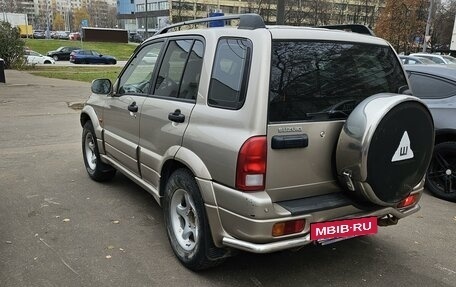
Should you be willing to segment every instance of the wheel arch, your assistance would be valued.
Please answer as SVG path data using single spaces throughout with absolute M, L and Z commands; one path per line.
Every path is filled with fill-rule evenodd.
M 435 140 L 435 144 L 438 144 L 444 142 L 456 142 L 456 130 L 454 129 L 438 129 L 440 130 L 436 130 Z
M 165 186 L 168 179 L 174 171 L 180 168 L 185 168 L 189 170 L 196 177 L 200 179 L 207 180 L 211 180 L 212 178 L 206 166 L 199 156 L 187 148 L 181 147 L 176 153 L 174 157 L 166 160 L 162 166 L 160 174 L 160 187 L 159 192 L 160 196 L 164 195 Z M 203 190 L 201 190 L 203 198 L 203 200 L 205 196 Z
M 100 124 L 98 117 L 95 111 L 92 106 L 86 105 L 85 105 L 81 112 L 80 117 L 80 121 L 81 127 L 85 127 L 83 126 L 90 120 L 92 123 L 94 129 L 95 135 L 97 139 L 103 141 L 102 133 L 103 129 Z M 98 142 L 98 148 L 100 153 L 102 154 L 106 153 L 104 151 L 103 145 Z

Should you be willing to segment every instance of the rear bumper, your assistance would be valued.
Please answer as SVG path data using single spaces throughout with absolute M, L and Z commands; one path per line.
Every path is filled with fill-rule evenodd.
M 254 253 L 269 253 L 292 248 L 295 248 L 309 244 L 313 242 L 310 238 L 310 234 L 308 233 L 303 236 L 299 237 L 275 242 L 267 243 L 254 243 L 242 240 L 237 239 L 232 237 L 223 237 L 222 240 L 223 245 L 226 246 Z M 393 208 L 381 209 L 383 210 L 361 215 L 364 217 L 372 216 L 376 216 L 380 218 L 387 215 L 392 215 L 398 218 L 402 218 L 416 212 L 420 209 L 420 205 L 416 205 L 411 208 L 403 212 L 401 212 Z
M 213 239 L 216 246 L 221 247 L 230 247 L 255 253 L 268 253 L 301 246 L 311 243 L 310 234 L 310 223 L 342 219 L 375 216 L 379 218 L 390 216 L 400 219 L 417 212 L 421 207 L 417 204 L 407 208 L 399 209 L 394 207 L 360 206 L 349 199 L 342 192 L 283 202 L 273 203 L 266 192 L 250 193 L 243 193 L 209 181 L 197 180 L 206 205 L 206 211 Z M 305 219 L 305 226 L 302 232 L 293 234 L 276 237 L 272 236 L 272 229 L 275 223 L 297 219 Z M 412 192 L 417 193 L 422 192 L 422 187 Z

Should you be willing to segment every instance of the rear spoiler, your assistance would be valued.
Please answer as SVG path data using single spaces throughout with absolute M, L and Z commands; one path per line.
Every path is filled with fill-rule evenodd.
M 368 27 L 364 25 L 358 24 L 343 24 L 341 25 L 333 25 L 321 26 L 317 26 L 317 28 L 322 28 L 331 29 L 340 30 L 358 33 L 360 34 L 364 34 L 368 35 L 375 36 L 374 32 Z

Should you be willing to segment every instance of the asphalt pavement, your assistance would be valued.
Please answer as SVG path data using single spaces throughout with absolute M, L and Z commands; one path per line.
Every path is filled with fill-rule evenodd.
M 89 96 L 89 84 L 75 81 L 42 78 L 23 72 L 6 70 L 6 84 L 0 84 L 0 286 L 228 286 L 456 286 L 456 203 L 443 201 L 425 193 L 421 199 L 422 210 L 391 227 L 380 228 L 377 235 L 357 238 L 323 246 L 309 245 L 297 251 L 288 251 L 259 255 L 241 252 L 217 268 L 198 273 L 191 272 L 180 265 L 169 246 L 163 223 L 162 211 L 151 195 L 120 174 L 109 183 L 98 183 L 89 179 L 84 168 L 81 152 L 81 128 L 79 122 L 79 110 L 72 109 Z

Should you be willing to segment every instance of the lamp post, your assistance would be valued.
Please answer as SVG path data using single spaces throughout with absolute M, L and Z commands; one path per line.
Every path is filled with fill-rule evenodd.
M 149 1 L 145 0 L 145 38 L 148 38 L 148 14 L 147 16 L 148 12 L 148 2 Z
M 432 14 L 433 4 L 433 0 L 430 0 L 430 4 L 428 16 L 426 24 L 425 37 L 424 36 L 422 51 L 425 52 L 426 52 L 427 44 L 427 42 L 429 38 L 430 27 Z

